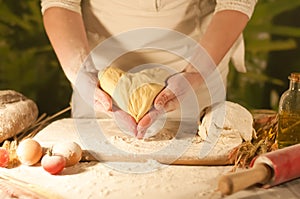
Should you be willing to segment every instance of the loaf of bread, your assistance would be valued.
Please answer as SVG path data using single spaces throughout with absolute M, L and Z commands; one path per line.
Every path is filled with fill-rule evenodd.
M 27 128 L 36 121 L 38 114 L 38 110 L 37 106 L 34 101 L 29 99 L 20 93 L 12 90 L 0 90 L 0 142 L 1 142 L 16 135 L 21 132 L 26 128 Z

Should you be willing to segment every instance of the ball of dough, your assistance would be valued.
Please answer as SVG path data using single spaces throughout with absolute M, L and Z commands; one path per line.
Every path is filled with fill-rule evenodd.
M 159 67 L 146 69 L 135 73 L 127 73 L 116 67 L 111 66 L 100 72 L 98 75 L 101 88 L 105 91 L 111 96 L 114 101 L 114 103 L 124 111 L 130 114 L 137 122 L 149 111 L 152 106 L 154 100 L 158 93 L 165 87 L 165 83 L 166 79 L 170 76 L 170 72 L 166 70 Z
M 214 138 L 218 138 L 218 143 L 222 144 L 223 143 L 229 143 L 227 142 L 235 143 L 236 146 L 244 141 L 250 141 L 255 131 L 253 127 L 253 117 L 251 113 L 245 108 L 237 103 L 226 101 L 227 102 L 217 104 L 213 107 L 209 107 L 205 112 L 205 114 L 198 128 L 199 129 L 198 133 L 200 137 L 204 140 L 208 140 Z M 220 135 L 210 136 L 216 132 L 209 132 L 215 129 L 220 129 Z

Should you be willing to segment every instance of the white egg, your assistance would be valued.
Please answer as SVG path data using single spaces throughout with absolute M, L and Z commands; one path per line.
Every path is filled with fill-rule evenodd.
M 18 158 L 22 164 L 29 165 L 33 165 L 37 163 L 41 158 L 43 153 L 43 150 L 41 146 L 36 140 L 32 139 L 26 139 L 22 141 L 21 141 L 18 146 L 16 151 Z
M 82 150 L 80 146 L 77 143 L 73 142 L 61 142 L 63 143 L 58 143 L 53 146 L 52 150 L 52 154 L 55 155 L 57 154 L 60 155 L 64 156 L 66 159 L 66 167 L 72 166 L 76 164 L 80 161 L 82 154 Z

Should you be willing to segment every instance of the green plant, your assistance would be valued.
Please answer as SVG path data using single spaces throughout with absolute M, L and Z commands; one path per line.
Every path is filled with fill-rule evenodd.
M 228 89 L 228 98 L 231 100 L 236 101 L 251 109 L 256 108 L 272 108 L 276 109 L 276 102 L 266 101 L 266 98 L 270 99 L 270 97 L 266 96 L 265 87 L 266 85 L 277 86 L 285 86 L 284 82 L 280 79 L 269 75 L 266 70 L 268 65 L 270 53 L 275 51 L 282 52 L 293 49 L 299 49 L 296 38 L 300 38 L 300 28 L 292 24 L 290 25 L 279 25 L 274 23 L 274 19 L 280 15 L 298 8 L 300 8 L 300 0 L 290 0 L 287 4 L 287 0 L 260 0 L 258 2 L 253 15 L 244 32 L 244 36 L 246 45 L 246 64 L 248 72 L 244 74 L 238 73 L 234 70 L 230 70 Z M 274 38 L 274 35 L 282 37 Z M 287 68 L 282 68 L 283 70 Z
M 38 104 L 41 113 L 45 112 L 51 114 L 56 112 L 64 107 L 68 106 L 71 90 L 70 86 L 61 69 L 44 31 L 40 9 L 39 0 L 18 1 L 14 0 L 6 1 L 0 0 L 0 52 L 1 56 L 0 69 L 0 90 L 12 89 L 20 92 L 32 99 Z
M 0 68 L 0 89 L 12 89 L 20 92 L 37 102 L 41 113 L 52 114 L 60 110 L 68 105 L 71 93 L 71 88 L 59 64 L 43 28 L 42 18 L 40 10 L 40 0 L 32 0 L 22 1 L 12 0 L 8 1 L 0 0 L 0 53 L 1 57 Z M 234 70 L 230 70 L 228 88 L 228 99 L 239 103 L 249 108 L 276 108 L 271 102 L 265 91 L 266 86 L 272 87 L 284 87 L 285 83 L 282 78 L 278 78 L 274 73 L 282 73 L 281 71 L 270 72 L 269 62 L 273 64 L 274 56 L 270 56 L 277 52 L 276 56 L 280 59 L 282 53 L 291 50 L 299 50 L 297 39 L 300 39 L 300 27 L 295 27 L 293 19 L 287 18 L 291 23 L 287 25 L 277 24 L 273 21 L 278 17 L 296 9 L 300 10 L 300 0 L 259 0 L 253 16 L 246 29 L 244 35 L 246 46 L 246 63 L 248 72 L 244 74 L 238 73 Z M 295 63 L 300 63 L 300 58 Z M 282 72 L 287 68 L 281 68 Z

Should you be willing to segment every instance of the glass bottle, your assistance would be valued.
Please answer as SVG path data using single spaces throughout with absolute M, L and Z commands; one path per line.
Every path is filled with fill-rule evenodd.
M 292 145 L 300 143 L 300 73 L 292 73 L 289 77 L 290 82 L 288 90 L 283 93 L 280 99 L 279 103 L 279 107 L 278 114 L 279 112 L 278 129 L 277 141 L 278 143 L 278 148 L 283 148 Z

